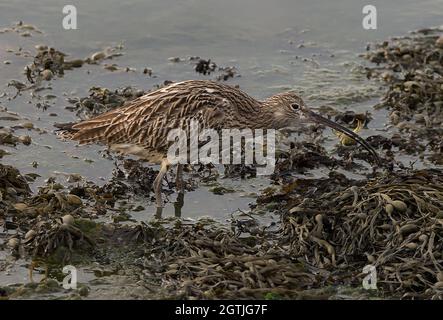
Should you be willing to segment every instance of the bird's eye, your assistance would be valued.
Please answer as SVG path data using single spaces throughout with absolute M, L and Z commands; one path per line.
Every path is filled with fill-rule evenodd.
M 292 105 L 291 103 L 291 108 L 294 110 L 298 110 L 300 107 L 301 106 L 297 103 L 293 103 Z

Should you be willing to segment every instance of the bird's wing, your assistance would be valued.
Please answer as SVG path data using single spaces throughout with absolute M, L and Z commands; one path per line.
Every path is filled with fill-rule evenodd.
M 197 120 L 201 128 L 207 128 L 220 129 L 228 119 L 230 107 L 230 101 L 218 93 L 203 87 L 196 86 L 185 88 L 178 86 L 171 86 L 153 92 L 134 100 L 127 106 L 113 110 L 89 120 L 81 122 L 73 126 L 73 129 L 78 130 L 72 137 L 81 143 L 96 142 L 103 142 L 110 145 L 124 143 L 135 144 L 141 147 L 159 149 L 167 148 L 167 137 L 169 130 L 177 128 L 186 129 L 191 119 Z

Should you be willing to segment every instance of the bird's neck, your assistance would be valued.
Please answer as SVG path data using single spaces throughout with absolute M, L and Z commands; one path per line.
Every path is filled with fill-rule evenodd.
M 244 128 L 257 129 L 268 129 L 273 128 L 272 122 L 273 113 L 268 110 L 267 107 L 262 105 L 264 103 L 256 101 L 255 105 L 247 110 L 244 108 L 235 116 L 240 127 Z
M 265 100 L 260 102 L 260 113 L 258 117 L 256 117 L 260 119 L 257 123 L 257 128 L 270 129 L 279 129 L 281 128 L 276 117 L 276 110 L 275 105 L 271 98 Z

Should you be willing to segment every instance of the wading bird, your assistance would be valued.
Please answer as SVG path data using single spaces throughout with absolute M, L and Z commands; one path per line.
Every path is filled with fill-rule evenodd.
M 218 130 L 229 128 L 270 129 L 280 129 L 286 127 L 300 127 L 307 123 L 319 123 L 330 127 L 348 136 L 367 149 L 379 164 L 380 160 L 375 150 L 362 138 L 350 130 L 330 120 L 319 115 L 308 108 L 300 97 L 291 91 L 274 95 L 262 101 L 258 101 L 239 89 L 228 85 L 206 80 L 190 80 L 173 84 L 149 93 L 130 102 L 129 104 L 85 121 L 80 122 L 72 126 L 73 134 L 71 138 L 82 144 L 98 142 L 106 144 L 113 150 L 136 155 L 145 159 L 151 163 L 161 164 L 159 172 L 154 182 L 154 189 L 158 216 L 163 208 L 162 191 L 162 181 L 170 166 L 166 157 L 170 143 L 167 138 L 169 130 L 177 128 L 185 129 L 190 120 L 197 120 L 202 127 Z M 182 164 L 177 164 L 176 187 L 180 194 L 183 194 Z

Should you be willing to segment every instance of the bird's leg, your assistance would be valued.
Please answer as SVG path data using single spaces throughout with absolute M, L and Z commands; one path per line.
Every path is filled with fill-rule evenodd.
M 160 170 L 156 178 L 155 179 L 153 184 L 156 201 L 156 215 L 157 217 L 161 217 L 163 207 L 162 190 L 162 181 L 169 168 L 169 163 L 167 159 L 163 159 L 161 163 Z
M 174 204 L 175 212 L 175 216 L 177 217 L 181 217 L 181 210 L 184 204 L 184 191 L 183 170 L 183 164 L 179 164 L 177 165 L 176 178 L 176 182 L 175 180 L 176 185 L 176 189 L 178 192 L 177 198 L 175 203 Z
M 33 277 L 33 273 L 34 269 L 37 265 L 37 262 L 34 260 L 32 260 L 28 268 L 28 276 L 31 283 L 33 283 L 34 282 Z

